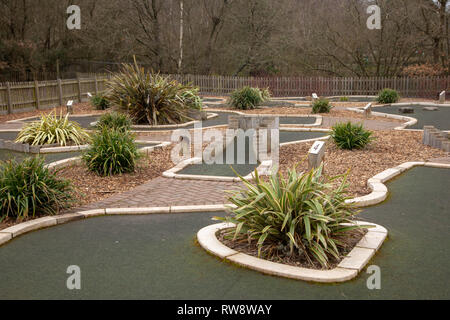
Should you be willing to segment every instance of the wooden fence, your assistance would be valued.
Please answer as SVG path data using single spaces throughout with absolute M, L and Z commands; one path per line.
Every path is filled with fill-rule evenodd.
M 190 83 L 199 87 L 201 95 L 227 95 L 237 89 L 247 86 L 264 88 L 268 87 L 274 97 L 301 96 L 309 96 L 314 92 L 321 96 L 377 95 L 382 88 L 391 88 L 397 90 L 402 97 L 438 99 L 439 92 L 450 91 L 450 77 L 416 78 L 337 78 L 305 77 L 269 77 L 265 78 L 220 76 L 186 75 L 170 75 L 170 77 L 184 83 Z M 84 101 L 87 97 L 88 92 L 95 94 L 106 90 L 105 82 L 111 75 L 80 74 L 78 79 L 46 81 L 0 83 L 0 114 L 21 112 L 36 109 L 42 109 L 65 104 L 67 100 Z
M 0 83 L 0 114 L 6 114 L 30 111 L 33 110 L 45 109 L 66 104 L 67 100 L 73 100 L 79 102 L 88 100 L 88 92 L 94 95 L 103 91 L 106 89 L 105 83 L 108 77 L 104 76 L 95 76 L 91 78 L 85 78 L 49 81 L 17 82 Z
M 263 88 L 269 87 L 274 97 L 303 96 L 311 96 L 312 93 L 316 93 L 320 96 L 340 96 L 363 95 L 378 95 L 379 91 L 385 88 L 391 88 L 396 90 L 400 93 L 402 97 L 438 99 L 438 94 L 444 90 L 450 91 L 450 77 L 416 78 L 383 78 L 379 77 L 363 78 L 333 78 L 311 77 L 266 77 L 268 78 L 245 77 L 211 76 L 193 75 L 172 75 L 173 78 L 184 83 L 191 83 L 199 87 L 202 94 L 217 95 L 226 95 L 237 89 L 247 86 Z

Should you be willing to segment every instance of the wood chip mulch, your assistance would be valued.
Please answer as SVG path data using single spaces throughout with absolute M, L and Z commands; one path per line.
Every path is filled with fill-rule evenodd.
M 379 120 L 389 122 L 399 123 L 403 123 L 404 121 L 388 118 L 376 116 L 372 116 L 367 118 L 362 114 L 346 110 L 338 109 L 333 109 L 328 113 L 314 114 L 311 112 L 311 108 L 285 107 L 277 107 L 275 108 L 262 108 L 250 110 L 238 110 L 241 112 L 248 114 L 280 114 L 293 115 L 297 114 L 302 115 L 320 115 L 324 117 L 334 117 L 351 118 L 367 120 Z
M 0 123 L 18 119 L 26 118 L 36 116 L 43 114 L 48 114 L 56 111 L 57 116 L 61 113 L 65 116 L 67 109 L 65 106 L 60 106 L 54 108 L 42 110 L 37 110 L 26 112 L 16 113 L 8 115 L 0 115 Z M 78 103 L 73 106 L 73 115 L 94 114 L 102 114 L 108 111 L 102 110 L 98 110 L 89 103 Z
M 348 193 L 351 196 L 360 196 L 368 194 L 372 191 L 367 187 L 367 180 L 379 173 L 385 170 L 399 165 L 405 162 L 416 161 L 427 161 L 434 158 L 442 158 L 447 156 L 446 152 L 428 146 L 422 145 L 422 133 L 409 131 L 393 131 L 374 131 L 375 140 L 365 149 L 351 151 L 338 149 L 331 140 L 327 144 L 327 149 L 324 162 L 325 174 L 329 176 L 334 176 L 344 174 L 350 169 L 348 177 L 349 186 Z M 307 159 L 307 155 L 312 143 L 302 143 L 282 147 L 280 151 L 280 170 L 284 174 L 295 165 L 298 164 L 297 171 L 307 171 L 308 166 Z

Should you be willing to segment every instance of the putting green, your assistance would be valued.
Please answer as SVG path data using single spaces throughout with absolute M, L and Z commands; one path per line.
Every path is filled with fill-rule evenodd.
M 443 130 L 450 130 L 450 107 L 438 107 L 438 111 L 429 111 L 423 110 L 424 106 L 414 105 L 409 106 L 414 108 L 414 113 L 403 114 L 399 112 L 399 106 L 395 106 L 379 107 L 373 108 L 373 111 L 410 117 L 417 119 L 419 121 L 414 125 L 406 128 L 408 129 L 423 129 L 424 126 L 430 125 L 434 126 L 438 129 Z
M 208 254 L 196 244 L 195 235 L 198 230 L 209 224 L 213 224 L 211 213 L 161 214 L 142 216 L 107 216 L 78 221 L 26 234 L 0 248 L 0 299 L 259 299 L 450 299 L 450 290 L 448 284 L 450 273 L 448 266 L 450 255 L 448 247 L 450 218 L 448 211 L 450 204 L 448 193 L 450 186 L 450 169 L 420 168 L 411 170 L 388 184 L 392 194 L 388 201 L 375 207 L 365 209 L 360 217 L 385 226 L 389 231 L 389 238 L 369 264 L 379 266 L 381 270 L 381 290 L 369 290 L 365 284 L 369 275 L 364 271 L 354 280 L 340 284 L 316 284 L 269 276 L 226 263 Z M 81 290 L 70 291 L 66 287 L 67 267 L 75 264 L 81 268 Z

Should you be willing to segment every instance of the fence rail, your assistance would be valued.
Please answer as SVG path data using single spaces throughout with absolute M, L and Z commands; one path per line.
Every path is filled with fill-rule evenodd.
M 107 76 L 94 76 L 91 78 L 85 78 L 45 81 L 21 82 L 14 82 L 0 83 L 0 114 L 8 114 L 49 108 L 64 105 L 68 100 L 72 100 L 80 102 L 84 101 L 88 99 L 87 93 L 97 94 L 104 91 L 106 87 Z
M 192 75 L 168 75 L 173 79 L 183 83 L 189 83 L 199 87 L 201 95 L 227 95 L 237 89 L 247 86 L 264 88 L 268 87 L 274 97 L 297 96 L 309 96 L 314 92 L 321 96 L 377 95 L 382 88 L 391 88 L 397 90 L 403 98 L 426 98 L 437 99 L 440 92 L 445 91 L 450 92 L 450 77 L 416 78 L 332 78 L 310 77 L 269 77 L 265 78 L 220 76 Z M 37 109 L 43 109 L 64 104 L 67 100 L 82 101 L 87 99 L 87 92 L 96 94 L 106 90 L 106 82 L 111 75 L 78 74 L 78 78 L 74 79 L 43 81 L 0 83 L 0 114 L 22 112 Z

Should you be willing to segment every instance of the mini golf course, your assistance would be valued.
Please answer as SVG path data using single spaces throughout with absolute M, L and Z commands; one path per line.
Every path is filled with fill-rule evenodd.
M 391 194 L 390 198 L 384 203 L 364 210 L 359 218 L 382 224 L 389 230 L 389 238 L 369 265 L 378 265 L 381 269 L 381 290 L 369 290 L 366 286 L 367 274 L 363 271 L 355 280 L 340 284 L 315 284 L 264 275 L 223 262 L 208 254 L 196 244 L 195 233 L 204 226 L 215 223 L 211 218 L 222 213 L 157 214 L 142 216 L 107 216 L 82 220 L 26 234 L 0 247 L 0 281 L 2 285 L 0 299 L 248 299 L 450 299 L 448 281 L 450 270 L 447 265 L 450 253 L 446 246 L 450 239 L 448 232 L 450 217 L 445 210 L 449 207 L 450 169 L 416 167 L 388 184 Z M 67 268 L 70 264 L 81 267 L 82 289 L 71 291 L 66 288 Z

